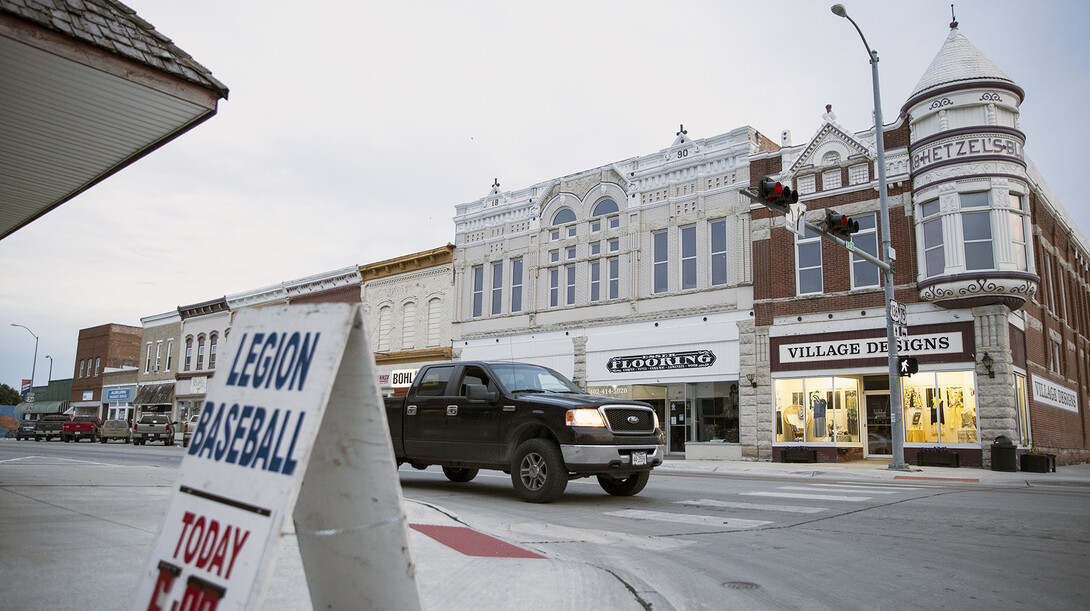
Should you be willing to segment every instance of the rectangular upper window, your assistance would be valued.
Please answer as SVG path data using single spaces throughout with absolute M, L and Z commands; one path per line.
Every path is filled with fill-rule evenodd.
M 492 263 L 492 294 L 491 315 L 499 315 L 502 311 L 502 298 L 503 276 L 503 263 L 501 261 Z
M 681 246 L 681 290 L 693 289 L 697 287 L 697 233 L 695 224 L 680 228 Z
M 590 290 L 589 297 L 589 302 L 596 302 L 600 300 L 601 296 L 600 288 L 601 272 L 601 262 L 597 260 L 589 262 L 589 286 Z
M 872 214 L 853 218 L 859 223 L 859 231 L 851 236 L 856 250 L 852 252 L 852 289 L 879 287 L 879 268 L 855 254 L 857 250 L 864 252 L 878 259 L 878 233 L 876 225 L 876 215 Z
M 815 294 L 823 292 L 822 264 L 822 239 L 820 235 L 807 228 L 804 236 L 797 237 L 796 244 L 797 295 Z
M 711 286 L 723 285 L 727 283 L 727 260 L 726 237 L 726 220 L 720 219 L 709 223 Z
M 842 176 L 841 171 L 838 167 L 837 169 L 827 171 L 822 174 L 823 190 L 829 190 L 838 188 L 842 186 Z
M 559 268 L 554 267 L 549 269 L 549 307 L 555 307 L 559 305 Z
M 523 259 L 520 257 L 512 260 L 511 281 L 511 312 L 521 312 L 522 291 L 523 281 Z
M 869 166 L 866 164 L 858 164 L 849 168 L 849 182 L 853 185 L 866 183 L 869 179 Z
M 652 233 L 653 267 L 653 293 L 662 293 L 668 291 L 668 263 L 669 259 L 668 244 L 668 232 L 664 230 Z
M 472 317 L 479 317 L 483 315 L 483 292 L 484 288 L 483 265 L 472 266 L 471 272 L 472 278 Z

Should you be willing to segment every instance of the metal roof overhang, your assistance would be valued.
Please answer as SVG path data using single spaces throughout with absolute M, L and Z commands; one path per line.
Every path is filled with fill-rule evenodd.
M 15 413 L 28 414 L 45 414 L 62 413 L 68 408 L 69 401 L 37 401 L 32 403 L 22 402 L 15 407 Z
M 142 386 L 138 389 L 136 397 L 133 404 L 141 406 L 146 405 L 172 405 L 174 398 L 174 384 L 172 383 Z
M 216 114 L 219 93 L 7 15 L 0 13 L 0 240 Z

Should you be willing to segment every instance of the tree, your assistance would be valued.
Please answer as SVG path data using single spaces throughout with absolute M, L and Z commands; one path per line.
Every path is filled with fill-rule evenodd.
M 22 400 L 21 394 L 15 389 L 4 383 L 0 383 L 0 405 L 18 405 Z

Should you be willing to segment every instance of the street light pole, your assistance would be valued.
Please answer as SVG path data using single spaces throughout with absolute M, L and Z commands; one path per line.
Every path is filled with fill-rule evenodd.
M 34 380 L 36 369 L 37 352 L 39 337 L 35 334 L 27 327 L 21 324 L 11 323 L 11 326 L 20 327 L 28 331 L 35 339 L 35 344 L 34 355 L 32 363 L 32 374 L 30 388 L 28 391 L 28 403 L 33 403 L 33 394 Z
M 49 369 L 49 376 L 47 381 L 47 385 L 52 382 L 51 381 L 51 374 L 53 362 L 53 357 L 49 356 L 51 355 L 46 355 L 45 358 L 49 359 L 50 364 Z
M 890 401 L 890 416 L 892 431 L 892 460 L 890 470 L 909 470 L 904 461 L 904 428 L 901 422 L 903 413 L 902 398 L 898 362 L 898 351 L 891 308 L 895 298 L 894 287 L 890 226 L 887 195 L 883 124 L 878 71 L 878 53 L 870 48 L 859 26 L 848 14 L 844 6 L 836 3 L 830 8 L 833 13 L 848 20 L 857 30 L 868 53 L 872 71 L 877 158 L 876 163 L 879 186 L 880 211 L 882 231 L 882 261 L 888 265 L 882 270 L 885 290 Z

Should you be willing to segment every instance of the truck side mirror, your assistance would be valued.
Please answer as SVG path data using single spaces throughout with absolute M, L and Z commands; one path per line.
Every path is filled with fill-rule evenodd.
M 495 401 L 498 396 L 496 392 L 489 392 L 487 386 L 482 384 L 468 384 L 466 387 L 466 396 L 469 401 L 473 401 L 488 402 Z

